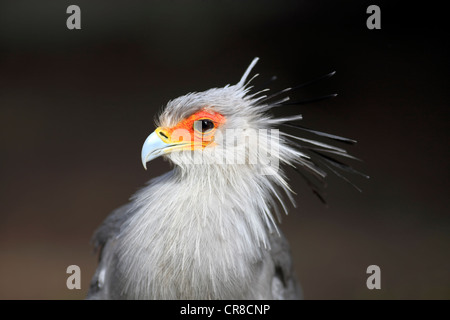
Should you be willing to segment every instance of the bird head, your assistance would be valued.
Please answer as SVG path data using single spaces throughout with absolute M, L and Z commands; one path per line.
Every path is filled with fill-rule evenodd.
M 248 76 L 259 59 L 255 57 L 237 84 L 188 94 L 170 101 L 160 114 L 156 130 L 147 137 L 142 148 L 141 159 L 145 169 L 148 162 L 160 156 L 166 156 L 176 165 L 182 168 L 192 168 L 192 165 L 219 165 L 220 169 L 237 167 L 255 169 L 267 175 L 275 175 L 276 183 L 287 189 L 288 188 L 278 164 L 287 164 L 295 168 L 300 168 L 323 180 L 327 174 L 327 170 L 340 175 L 332 168 L 338 168 L 342 170 L 356 172 L 354 169 L 331 157 L 335 155 L 354 159 L 344 149 L 322 142 L 305 138 L 280 131 L 280 127 L 290 127 L 324 138 L 351 144 L 357 142 L 351 139 L 309 129 L 294 123 L 303 117 L 298 114 L 286 117 L 275 118 L 267 112 L 271 108 L 295 104 L 303 104 L 312 100 L 290 102 L 288 96 L 273 102 L 273 98 L 281 96 L 292 90 L 301 88 L 333 75 L 333 72 L 317 79 L 293 88 L 289 88 L 268 96 L 264 94 L 268 89 L 250 94 L 252 87 L 248 85 L 256 75 L 247 82 Z M 297 170 L 307 181 L 310 186 L 313 186 L 306 175 Z M 333 97 L 336 95 L 328 95 L 314 100 Z
M 141 154 L 142 162 L 145 168 L 148 161 L 164 155 L 177 165 L 184 167 L 189 164 L 204 165 L 219 165 L 223 167 L 229 165 L 238 165 L 250 167 L 259 167 L 264 163 L 261 159 L 271 151 L 276 150 L 279 142 L 276 130 L 270 126 L 269 117 L 265 112 L 267 107 L 257 103 L 259 99 L 249 94 L 250 87 L 245 82 L 251 70 L 259 59 L 255 58 L 239 82 L 234 85 L 228 85 L 222 88 L 215 88 L 202 92 L 189 93 L 169 102 L 158 118 L 156 130 L 148 136 L 144 143 Z M 273 157 L 272 166 L 277 162 L 278 157 Z

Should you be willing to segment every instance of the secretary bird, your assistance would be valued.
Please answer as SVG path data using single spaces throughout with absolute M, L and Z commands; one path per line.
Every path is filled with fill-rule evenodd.
M 132 197 L 128 203 L 112 212 L 94 234 L 93 241 L 100 254 L 99 264 L 91 283 L 87 299 L 301 299 L 301 290 L 294 273 L 288 242 L 277 226 L 275 217 L 288 210 L 282 193 L 295 203 L 283 168 L 292 167 L 304 178 L 318 196 L 323 200 L 312 179 L 323 180 L 329 171 L 350 182 L 338 171 L 358 172 L 334 157 L 354 158 L 343 149 L 330 144 L 287 133 L 279 129 L 289 128 L 321 138 L 351 144 L 357 141 L 307 128 L 296 123 L 303 118 L 298 114 L 276 118 L 267 111 L 285 105 L 303 104 L 312 100 L 292 102 L 285 95 L 289 92 L 332 76 L 333 72 L 310 82 L 269 95 L 266 88 L 253 94 L 248 77 L 259 58 L 255 58 L 237 84 L 188 94 L 169 102 L 157 119 L 157 128 L 144 142 L 141 155 L 143 165 L 162 155 L 174 165 L 172 170 L 152 180 Z M 336 96 L 328 95 L 315 100 Z

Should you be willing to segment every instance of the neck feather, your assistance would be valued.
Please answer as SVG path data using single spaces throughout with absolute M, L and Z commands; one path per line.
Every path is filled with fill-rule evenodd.
M 222 298 L 231 297 L 240 286 L 242 291 L 242 282 L 252 278 L 257 263 L 269 248 L 268 232 L 277 232 L 271 211 L 275 206 L 272 185 L 274 177 L 257 174 L 253 168 L 243 165 L 194 165 L 188 170 L 177 168 L 166 174 L 151 181 L 148 186 L 139 191 L 134 197 L 133 215 L 119 237 L 122 271 L 127 282 L 123 284 L 124 291 L 132 297 L 137 297 L 150 292 L 149 298 L 192 298 L 204 296 L 206 291 L 211 297 Z M 131 261 L 128 256 L 140 257 Z M 144 268 L 148 272 L 140 272 Z

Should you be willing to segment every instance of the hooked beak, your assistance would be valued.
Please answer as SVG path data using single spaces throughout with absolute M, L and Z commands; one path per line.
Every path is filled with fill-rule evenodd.
M 146 170 L 146 163 L 158 157 L 175 151 L 188 150 L 202 149 L 214 141 L 214 137 L 206 139 L 202 137 L 198 138 L 192 135 L 189 131 L 182 129 L 177 129 L 175 133 L 162 127 L 158 127 L 155 131 L 148 136 L 143 145 L 141 153 L 141 160 L 144 167 Z M 175 135 L 176 139 L 172 139 Z
M 190 141 L 191 139 L 189 133 L 187 135 L 185 140 L 181 139 L 180 141 L 172 141 L 171 136 L 166 130 L 159 126 L 155 131 L 148 136 L 143 145 L 141 153 L 141 157 L 142 163 L 146 170 L 146 163 L 162 155 L 170 153 L 174 151 L 178 151 L 188 149 L 192 149 L 190 148 L 196 145 Z
M 155 131 L 148 136 L 143 145 L 141 153 L 141 157 L 142 163 L 145 169 L 147 169 L 146 164 L 148 162 L 164 154 L 164 149 L 168 148 L 171 145 L 161 140 L 156 131 Z

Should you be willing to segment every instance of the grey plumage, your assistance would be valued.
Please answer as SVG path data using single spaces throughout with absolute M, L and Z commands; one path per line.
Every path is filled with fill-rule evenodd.
M 198 93 L 192 93 L 169 102 L 157 120 L 159 128 L 146 139 L 142 154 L 143 164 L 161 154 L 174 164 L 173 170 L 152 180 L 132 197 L 129 203 L 111 213 L 95 233 L 93 240 L 95 247 L 100 249 L 100 261 L 89 290 L 88 299 L 299 299 L 302 293 L 294 274 L 288 242 L 275 223 L 273 213 L 279 214 L 279 207 L 288 212 L 280 193 L 280 189 L 294 202 L 283 169 L 277 165 L 288 165 L 301 168 L 323 179 L 327 174 L 308 153 L 308 147 L 299 145 L 299 141 L 346 156 L 346 150 L 323 143 L 296 137 L 282 132 L 255 136 L 261 130 L 275 129 L 283 123 L 300 119 L 300 115 L 275 119 L 265 112 L 274 106 L 262 93 L 249 94 L 250 88 L 246 80 L 257 59 L 255 59 L 237 84 Z M 213 140 L 195 147 L 193 142 L 187 147 L 186 140 L 175 140 L 173 129 L 187 124 L 187 128 L 192 128 L 191 116 L 204 113 L 214 119 Z M 242 162 L 223 162 L 231 154 L 241 156 Z M 261 161 L 269 152 L 272 162 L 268 165 Z M 208 132 L 191 132 L 187 139 L 199 134 L 206 136 Z
M 288 242 L 283 234 L 272 233 L 269 237 L 270 250 L 251 267 L 255 275 L 252 290 L 241 291 L 234 295 L 218 297 L 222 299 L 298 299 L 302 297 L 302 292 L 295 274 L 292 262 L 290 248 Z M 128 204 L 112 212 L 97 230 L 93 237 L 95 247 L 105 249 L 100 252 L 101 259 L 100 263 L 92 279 L 87 299 L 121 299 L 130 298 L 127 294 L 121 292 L 121 281 L 119 272 L 109 272 L 108 269 L 113 268 L 117 263 L 117 256 L 114 255 L 116 243 L 113 239 L 119 233 L 120 227 L 126 220 L 129 214 L 128 209 Z M 200 299 L 216 298 L 213 296 L 193 297 L 179 292 L 180 296 L 162 297 L 143 296 L 131 298 L 172 298 L 190 299 L 195 298 Z

